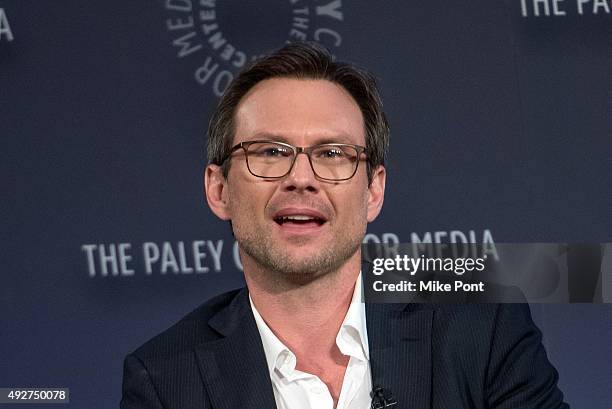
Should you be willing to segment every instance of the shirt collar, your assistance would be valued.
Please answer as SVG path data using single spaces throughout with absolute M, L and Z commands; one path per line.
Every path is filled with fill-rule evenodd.
M 274 371 L 275 366 L 278 356 L 285 352 L 289 352 L 289 349 L 278 339 L 265 322 L 253 303 L 251 296 L 249 295 L 249 300 L 251 307 L 262 341 L 268 367 L 270 374 Z
M 336 343 L 343 354 L 354 357 L 361 360 L 369 360 L 369 351 L 366 322 L 365 305 L 362 301 L 362 282 L 360 273 L 356 281 L 350 305 L 336 338 Z M 268 367 L 271 374 L 274 370 L 279 356 L 289 354 L 293 356 L 295 355 L 283 344 L 267 325 L 256 308 L 249 293 L 249 300 L 251 307 L 262 341 Z
M 363 301 L 362 286 L 362 278 L 360 273 L 357 279 L 354 290 L 352 299 L 347 313 L 336 338 L 336 342 L 341 352 L 345 355 L 352 356 L 361 360 L 369 360 L 369 351 L 367 331 L 365 305 Z

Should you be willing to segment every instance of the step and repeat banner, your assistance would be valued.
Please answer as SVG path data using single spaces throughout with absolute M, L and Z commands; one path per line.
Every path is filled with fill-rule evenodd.
M 207 207 L 202 193 L 207 121 L 219 97 L 237 72 L 256 57 L 289 41 L 309 40 L 324 44 L 336 57 L 369 68 L 377 76 L 392 129 L 385 206 L 379 219 L 370 226 L 364 242 L 378 244 L 463 242 L 490 249 L 501 243 L 599 243 L 612 242 L 612 3 L 608 0 L 476 0 L 465 2 L 332 0 L 227 0 L 87 1 L 0 0 L 0 177 L 2 181 L 0 275 L 0 387 L 68 387 L 71 408 L 117 408 L 120 397 L 123 356 L 214 295 L 244 285 L 237 249 L 228 224 L 217 220 Z M 567 276 L 580 277 L 580 268 L 565 264 L 567 273 L 555 289 L 556 304 L 532 304 L 532 312 L 542 331 L 549 356 L 560 372 L 560 385 L 572 405 L 582 408 L 611 408 L 612 365 L 606 357 L 612 350 L 612 304 L 571 304 Z M 605 303 L 604 284 L 593 280 L 592 300 Z M 598 268 L 611 270 L 610 246 L 604 247 Z

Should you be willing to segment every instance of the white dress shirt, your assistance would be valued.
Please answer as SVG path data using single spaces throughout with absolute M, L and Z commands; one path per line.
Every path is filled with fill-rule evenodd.
M 277 409 L 333 409 L 333 399 L 325 383 L 317 376 L 296 370 L 296 355 L 276 337 L 258 312 L 249 296 L 251 306 L 263 344 L 267 363 L 272 383 Z M 371 401 L 370 393 L 372 389 L 365 311 L 365 304 L 361 302 L 361 275 L 357 280 L 350 305 L 336 338 L 336 343 L 342 354 L 350 357 L 344 377 L 338 402 L 337 409 L 370 409 Z

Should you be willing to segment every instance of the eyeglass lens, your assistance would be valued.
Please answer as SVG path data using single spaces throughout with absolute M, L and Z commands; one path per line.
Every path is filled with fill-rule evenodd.
M 337 180 L 347 179 L 353 176 L 358 163 L 358 152 L 356 148 L 348 145 L 322 145 L 313 148 L 310 153 L 310 162 L 316 175 L 322 179 Z M 291 147 L 271 142 L 257 142 L 249 145 L 247 149 L 247 164 L 251 173 L 256 176 L 270 178 L 281 177 L 288 174 L 294 161 L 295 152 Z

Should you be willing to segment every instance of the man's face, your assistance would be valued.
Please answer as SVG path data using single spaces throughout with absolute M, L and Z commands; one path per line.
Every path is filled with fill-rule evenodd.
M 345 181 L 333 182 L 317 179 L 305 154 L 299 154 L 290 173 L 282 178 L 273 180 L 258 178 L 248 171 L 243 150 L 238 150 L 233 156 L 227 179 L 219 177 L 220 169 L 214 165 L 207 170 L 207 197 L 213 211 L 221 218 L 231 220 L 235 237 L 238 241 L 245 270 L 253 263 L 262 269 L 281 274 L 321 274 L 338 269 L 351 257 L 358 257 L 357 251 L 365 234 L 367 222 L 372 220 L 379 214 L 384 192 L 384 170 L 381 166 L 375 174 L 372 184 L 368 186 L 366 163 L 362 160 L 354 177 Z M 233 143 L 257 140 L 274 140 L 303 147 L 332 142 L 365 146 L 364 124 L 361 112 L 355 101 L 342 87 L 325 80 L 303 80 L 278 78 L 260 82 L 241 100 L 235 115 L 235 137 Z

